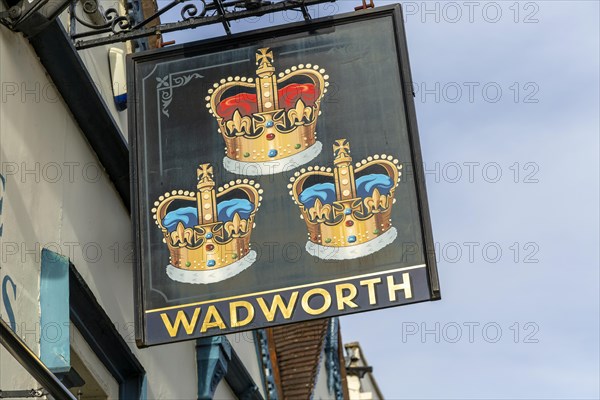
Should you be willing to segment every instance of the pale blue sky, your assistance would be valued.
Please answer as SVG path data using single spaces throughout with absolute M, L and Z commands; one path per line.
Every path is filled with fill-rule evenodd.
M 434 90 L 423 97 L 418 90 L 415 100 L 423 155 L 428 172 L 427 183 L 434 237 L 437 244 L 443 300 L 342 318 L 343 341 L 360 341 L 386 399 L 511 398 L 534 399 L 596 399 L 600 397 L 599 376 L 599 262 L 599 69 L 599 5 L 598 1 L 474 2 L 406 2 L 406 26 L 413 78 L 419 89 Z M 175 34 L 178 43 L 220 35 L 223 29 L 212 27 Z M 321 15 L 349 11 L 360 1 L 341 1 L 318 10 Z M 264 27 L 267 16 L 256 22 L 233 22 L 233 32 Z M 439 323 L 439 341 L 433 332 L 421 337 L 423 327 L 435 332 Z M 497 261 L 496 251 L 500 248 L 502 255 Z M 469 164 L 475 173 L 469 178 Z M 503 331 L 496 339 L 497 327 Z M 463 336 L 456 337 L 458 326 Z

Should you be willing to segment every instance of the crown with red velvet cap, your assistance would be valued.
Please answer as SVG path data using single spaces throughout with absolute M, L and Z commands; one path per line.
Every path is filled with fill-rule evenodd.
M 248 175 L 263 175 L 276 173 L 291 169 L 310 161 L 320 153 L 322 146 L 316 139 L 316 125 L 322 99 L 327 90 L 328 83 L 325 71 L 317 65 L 301 64 L 276 74 L 273 63 L 274 59 L 273 52 L 268 48 L 260 48 L 256 55 L 256 79 L 237 76 L 223 79 L 209 90 L 209 94 L 206 98 L 209 111 L 216 119 L 226 145 L 224 167 L 231 172 Z

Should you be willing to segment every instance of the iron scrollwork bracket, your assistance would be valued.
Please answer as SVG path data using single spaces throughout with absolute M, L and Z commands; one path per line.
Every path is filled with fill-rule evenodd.
M 50 394 L 45 390 L 41 388 L 39 389 L 20 390 L 16 390 L 4 391 L 0 390 L 0 399 L 7 398 L 39 398 Z
M 101 12 L 96 0 L 83 0 L 78 7 L 78 0 L 73 0 L 70 7 L 71 18 L 70 35 L 74 45 L 79 50 L 119 42 L 123 42 L 175 31 L 218 23 L 222 24 L 226 33 L 231 35 L 230 21 L 263 15 L 286 10 L 296 10 L 302 13 L 306 22 L 311 19 L 308 7 L 327 2 L 333 2 L 337 0 L 286 0 L 275 2 L 259 0 L 174 0 L 151 15 L 144 18 L 137 18 L 126 10 L 124 13 L 113 7 Z M 181 18 L 175 22 L 155 24 L 162 15 L 177 7 L 181 7 L 179 14 Z M 87 28 L 84 32 L 77 32 L 77 25 Z M 93 18 L 99 22 L 90 22 Z

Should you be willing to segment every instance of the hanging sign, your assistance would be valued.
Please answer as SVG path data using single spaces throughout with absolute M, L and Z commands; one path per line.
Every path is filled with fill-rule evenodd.
M 137 336 L 140 347 L 433 300 L 440 298 L 412 93 L 409 65 L 400 6 L 392 6 L 206 41 L 137 54 L 129 57 L 129 109 L 136 249 Z

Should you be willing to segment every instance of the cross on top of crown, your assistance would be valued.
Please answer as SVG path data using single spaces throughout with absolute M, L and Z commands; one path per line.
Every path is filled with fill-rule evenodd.
M 270 65 L 273 61 L 273 52 L 269 50 L 271 49 L 269 48 L 261 48 L 256 55 L 256 64 L 259 65 L 264 65 L 262 64 Z
M 201 164 L 197 170 L 197 175 L 199 182 L 210 181 L 212 181 L 213 173 L 213 168 L 211 164 L 205 163 L 207 164 Z
M 350 146 L 347 140 L 345 139 L 338 139 L 340 140 L 336 140 L 336 142 L 333 146 L 335 157 L 349 156 L 350 150 Z

